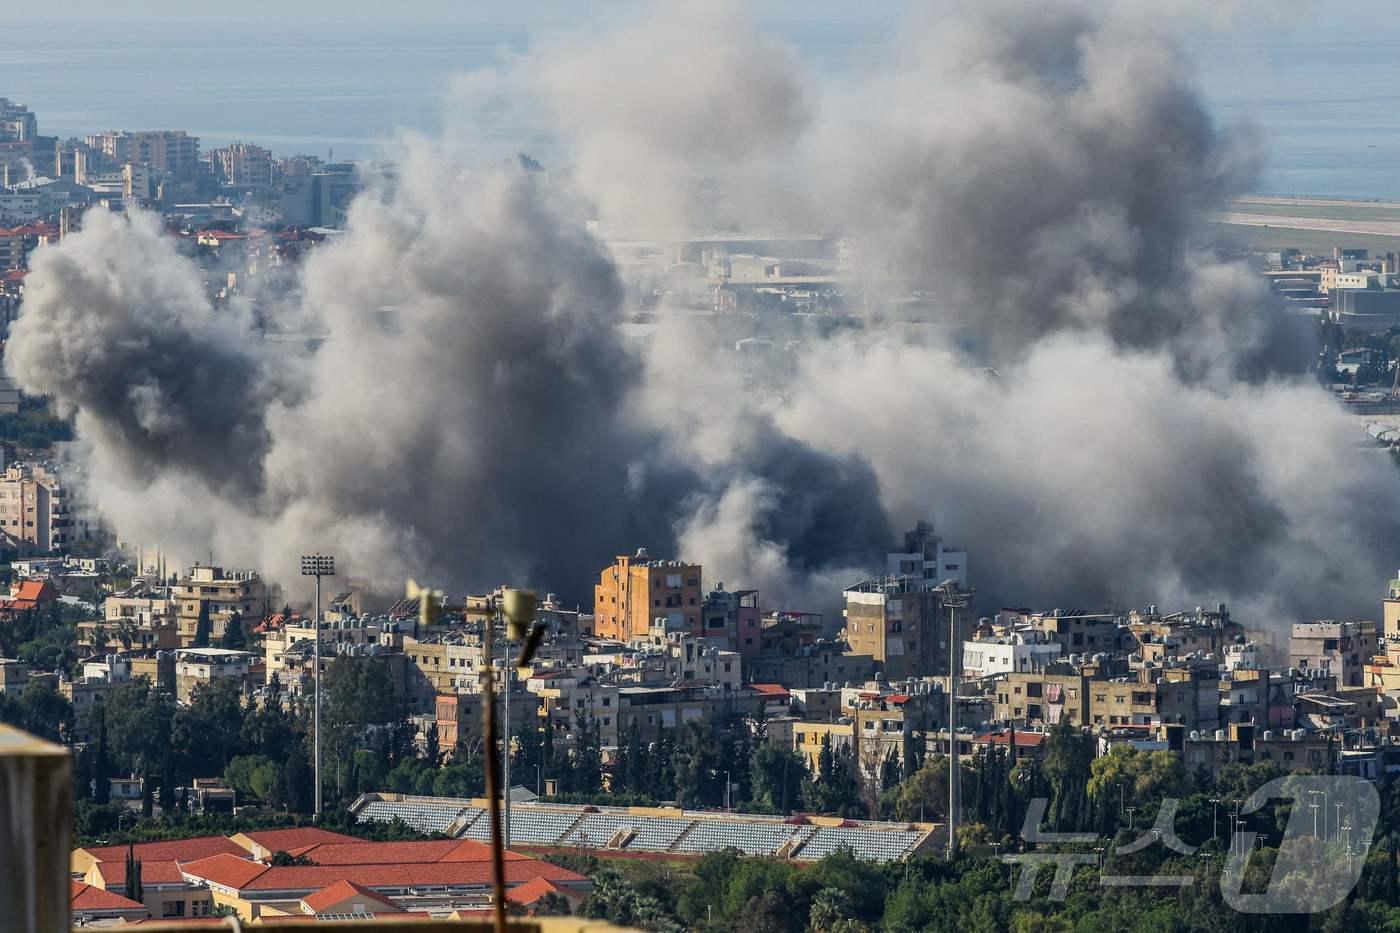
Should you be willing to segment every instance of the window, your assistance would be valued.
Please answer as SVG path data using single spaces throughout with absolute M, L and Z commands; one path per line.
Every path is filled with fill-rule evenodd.
M 1103 693 L 1095 693 L 1094 696 L 1094 701 L 1099 703 L 1103 703 L 1107 701 L 1107 695 Z

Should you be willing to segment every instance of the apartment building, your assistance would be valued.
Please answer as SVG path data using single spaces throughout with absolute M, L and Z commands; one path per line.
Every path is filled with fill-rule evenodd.
M 188 135 L 185 131 L 113 131 L 86 136 L 86 145 L 100 154 L 110 163 L 121 164 L 132 163 L 151 166 L 177 177 L 191 177 L 197 172 L 199 160 L 199 139 Z
M 20 462 L 9 466 L 0 480 L 0 546 L 19 555 L 44 554 L 66 551 L 74 542 L 78 531 L 68 490 L 57 474 L 43 465 Z
M 932 588 L 922 579 L 906 577 L 877 577 L 859 583 L 845 590 L 845 625 L 843 636 L 852 654 L 872 656 L 878 670 L 890 680 L 949 674 L 951 654 L 970 638 L 976 625 L 968 608 L 944 607 L 944 591 Z
M 478 693 L 451 693 L 435 696 L 434 720 L 438 730 L 439 747 L 445 751 L 455 748 L 460 742 L 469 744 L 483 735 L 482 695 Z M 541 724 L 543 702 L 540 696 L 517 685 L 510 697 L 510 736 L 515 737 L 530 728 L 538 728 Z M 503 709 L 503 694 L 497 694 L 498 711 Z M 527 777 L 521 774 L 520 781 L 526 781 Z M 533 782 L 533 775 L 527 779 Z
M 892 577 L 909 577 L 921 580 L 929 586 L 936 586 L 947 581 L 955 582 L 959 589 L 966 591 L 969 587 L 968 568 L 968 552 L 963 548 L 946 545 L 929 522 L 919 521 L 914 529 L 905 534 L 902 550 L 887 555 L 887 574 Z
M 1089 678 L 1073 666 L 1064 662 L 1056 662 L 1039 671 L 1010 672 L 1000 676 L 994 685 L 994 718 L 1000 722 L 1009 722 L 1032 726 L 1052 726 L 1064 720 L 1081 727 L 1089 722 Z
M 595 586 L 594 632 L 597 636 L 625 641 L 648 638 L 654 619 L 665 618 L 667 629 L 700 634 L 702 613 L 701 566 L 678 561 L 652 558 L 643 547 L 631 556 L 619 555 L 612 565 L 600 572 L 599 581 Z
M 703 604 L 704 632 L 706 637 L 717 642 L 747 658 L 757 656 L 762 649 L 761 627 L 762 622 L 758 590 L 725 591 L 722 581 L 705 598 Z
M 237 679 L 242 690 L 249 692 L 262 684 L 264 678 L 262 668 L 255 655 L 249 652 L 218 648 L 187 648 L 176 651 L 175 673 L 176 699 L 182 704 L 190 703 L 196 688 L 223 679 Z
M 241 188 L 270 186 L 272 182 L 272 156 L 270 151 L 258 146 L 241 142 L 236 142 L 225 148 L 213 150 L 210 154 L 211 160 L 219 170 L 221 176 L 228 184 Z
M 828 684 L 862 683 L 876 677 L 877 663 L 870 654 L 855 654 L 841 641 L 820 641 L 815 643 L 797 648 L 790 654 L 781 650 L 767 651 L 749 661 L 745 668 L 750 681 L 756 683 L 778 683 L 790 688 L 818 688 Z
M 588 671 L 577 669 L 536 670 L 527 677 L 526 689 L 540 698 L 539 714 L 544 727 L 551 730 L 556 747 L 565 747 L 573 742 L 571 738 L 579 719 L 592 718 L 598 722 L 602 746 L 618 745 L 619 725 L 617 715 L 620 705 L 619 686 L 605 683 Z
M 248 571 L 228 571 L 216 566 L 194 565 L 187 574 L 171 587 L 171 594 L 176 603 L 180 642 L 182 646 L 189 647 L 195 639 L 202 605 L 207 605 L 211 624 L 210 641 L 222 638 L 227 621 L 234 612 L 239 613 L 245 625 L 264 616 L 268 607 L 266 586 L 258 574 Z
M 1337 677 L 1339 686 L 1362 686 L 1366 678 L 1366 668 L 1380 649 L 1376 623 L 1372 621 L 1342 622 L 1326 620 L 1322 621 L 1294 623 L 1289 642 L 1289 666 L 1307 670 L 1323 670 Z

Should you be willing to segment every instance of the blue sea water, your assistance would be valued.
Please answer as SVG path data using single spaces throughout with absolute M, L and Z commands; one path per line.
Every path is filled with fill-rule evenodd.
M 109 128 L 180 128 L 199 136 L 206 149 L 240 139 L 267 146 L 279 154 L 303 153 L 340 158 L 373 158 L 403 130 L 437 131 L 443 123 L 444 91 L 455 75 L 491 66 L 526 48 L 531 37 L 523 30 L 466 25 L 234 24 L 169 22 L 154 26 L 42 23 L 7 28 L 0 49 L 0 95 L 28 104 L 38 113 L 43 133 L 69 137 Z M 1400 28 L 1315 29 L 1299 22 L 1256 29 L 1247 26 L 1189 42 L 1209 105 L 1222 122 L 1246 122 L 1260 134 L 1268 160 L 1255 186 L 1260 193 L 1400 199 Z M 789 29 L 787 37 L 817 69 L 841 69 L 871 36 L 806 25 Z M 489 124 L 478 127 L 484 137 L 509 141 L 520 128 Z

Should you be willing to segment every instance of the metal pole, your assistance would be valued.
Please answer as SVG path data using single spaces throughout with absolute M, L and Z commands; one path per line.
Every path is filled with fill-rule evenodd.
M 504 786 L 503 809 L 503 836 L 505 848 L 509 848 L 511 844 L 511 750 L 512 731 L 510 713 L 512 670 L 510 658 L 511 642 L 509 636 L 505 642 L 505 649 L 503 673 L 503 688 L 504 692 L 503 709 L 503 754 Z
M 315 783 L 314 802 L 314 815 L 317 822 L 321 820 L 323 787 L 321 769 L 321 707 L 322 703 L 321 682 L 321 576 L 319 572 L 315 576 L 315 613 L 313 621 L 315 634 L 314 641 L 314 689 L 315 697 L 313 718 L 314 746 L 314 779 Z
M 492 848 L 493 906 L 495 933 L 506 933 L 506 915 L 502 823 L 499 792 L 497 739 L 498 727 L 495 712 L 495 698 L 493 660 L 494 617 L 495 605 L 485 615 L 482 645 L 482 709 L 485 744 L 485 773 Z
M 956 617 L 956 605 L 950 607 L 949 666 L 949 781 L 948 856 L 950 860 L 956 858 L 958 853 L 957 830 L 959 811 L 959 768 L 957 738 L 957 661 L 958 647 Z

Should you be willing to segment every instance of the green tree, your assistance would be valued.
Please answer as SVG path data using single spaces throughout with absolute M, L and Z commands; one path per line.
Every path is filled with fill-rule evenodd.
M 683 807 L 719 806 L 723 799 L 723 776 L 720 772 L 720 757 L 712 726 L 706 720 L 690 720 L 680 729 L 671 759 L 675 777 L 676 800 Z
M 212 628 L 209 603 L 205 600 L 200 600 L 196 626 L 192 647 L 209 647 Z
M 1044 741 L 1043 765 L 1042 769 L 1049 784 L 1051 795 L 1047 818 L 1051 829 L 1058 831 L 1091 829 L 1092 815 L 1089 804 L 1088 785 L 1095 753 L 1093 737 L 1075 727 L 1065 718 L 1059 723 L 1050 729 Z
M 424 759 L 430 767 L 435 768 L 439 765 L 441 758 L 440 738 L 437 724 L 434 722 L 429 725 L 425 738 L 425 750 Z
M 125 897 L 129 900 L 141 903 L 144 898 L 144 889 L 142 879 L 142 862 L 134 856 L 134 847 L 129 846 L 125 864 Z
M 803 791 L 803 800 L 806 807 L 817 812 L 853 816 L 860 812 L 860 784 L 853 749 L 848 743 L 834 748 L 828 734 L 824 734 L 818 757 L 817 773 L 811 774 Z
M 93 767 L 93 800 L 100 805 L 107 804 L 110 800 L 112 765 L 107 732 L 105 704 L 98 698 L 89 713 L 89 732 L 94 736 Z
M 247 648 L 247 639 L 240 613 L 235 610 L 227 617 L 220 641 L 220 647 L 231 650 L 243 650 Z
M 758 745 L 754 750 L 751 763 L 751 773 L 752 799 L 755 806 L 767 812 L 786 814 L 791 813 L 801 800 L 803 784 L 808 778 L 806 763 L 802 756 L 782 743 L 771 740 Z
M 116 761 L 130 770 L 141 774 L 144 780 L 143 801 L 143 815 L 149 817 L 152 811 L 154 779 L 164 767 L 171 745 L 175 708 L 173 700 L 168 694 L 154 689 L 144 675 L 115 688 L 109 696 L 107 709 L 108 731 Z

